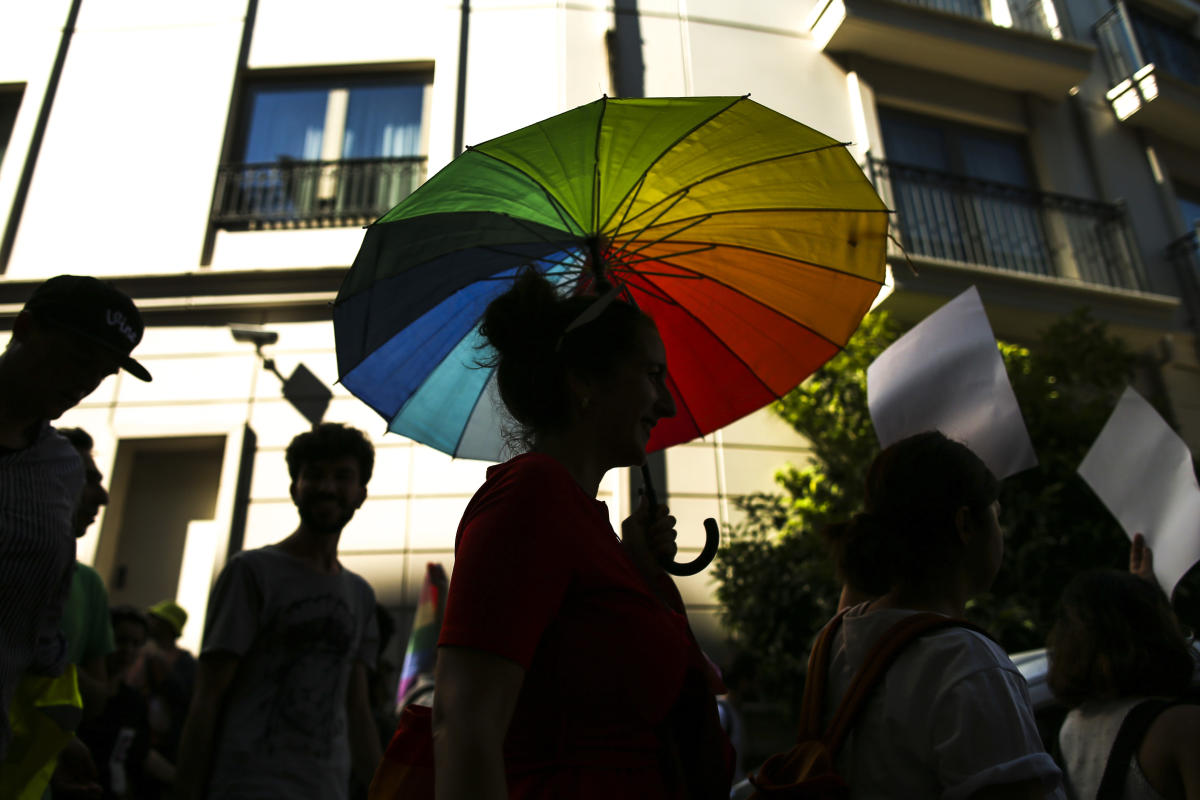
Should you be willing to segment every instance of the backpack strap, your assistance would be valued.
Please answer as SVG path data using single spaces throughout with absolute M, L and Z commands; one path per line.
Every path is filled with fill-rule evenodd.
M 1113 743 L 1096 796 L 1097 800 L 1120 800 L 1124 795 L 1124 786 L 1131 759 L 1154 721 L 1162 712 L 1177 702 L 1158 698 L 1152 698 L 1139 703 L 1128 712 Z
M 901 651 L 914 640 L 931 631 L 947 627 L 964 627 L 988 636 L 983 630 L 964 620 L 927 612 L 907 616 L 890 628 L 873 647 L 852 680 L 829 724 L 821 738 L 831 755 L 835 754 L 854 724 L 868 697 Z M 821 695 L 811 698 L 806 684 L 802 720 L 809 721 L 811 713 L 810 700 L 818 721 L 827 675 L 829 650 L 833 636 L 829 634 L 819 667 L 818 680 Z M 840 614 L 820 636 L 824 637 L 831 627 L 836 631 L 834 622 L 841 623 Z M 815 645 L 813 656 L 817 656 Z
M 825 693 L 830 651 L 833 639 L 847 610 L 844 609 L 832 618 L 821 631 L 814 643 L 808 663 L 807 674 L 801 705 L 798 741 L 821 739 L 821 710 Z

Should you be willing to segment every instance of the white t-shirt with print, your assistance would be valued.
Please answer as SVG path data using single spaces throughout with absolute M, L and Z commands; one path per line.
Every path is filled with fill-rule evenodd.
M 359 661 L 373 669 L 378 641 L 374 593 L 363 578 L 345 569 L 334 575 L 318 573 L 303 561 L 274 546 L 241 552 L 224 567 L 210 598 L 201 655 L 223 652 L 239 656 L 238 668 L 224 704 L 209 783 L 209 797 L 225 800 L 257 800 L 270 797 L 321 800 L 346 798 L 349 787 L 350 759 L 346 706 L 347 689 L 352 666 Z

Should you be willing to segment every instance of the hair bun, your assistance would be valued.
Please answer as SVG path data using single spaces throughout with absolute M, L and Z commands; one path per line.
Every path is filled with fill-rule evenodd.
M 495 350 L 502 355 L 517 353 L 533 355 L 552 349 L 562 326 L 558 317 L 559 298 L 553 285 L 544 277 L 531 270 L 526 270 L 518 276 L 510 290 L 495 299 L 488 307 L 482 320 L 481 332 Z

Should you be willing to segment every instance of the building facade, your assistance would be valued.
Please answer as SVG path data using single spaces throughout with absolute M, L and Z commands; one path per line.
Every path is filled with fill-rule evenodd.
M 1165 387 L 1175 421 L 1195 451 L 1200 442 L 1200 376 L 1196 348 L 1196 222 L 1200 212 L 1200 6 L 1192 0 L 1034 0 L 621 0 L 592 2 L 227 0 L 168 4 L 136 0 L 47 0 L 0 9 L 0 312 L 7 326 L 36 282 L 62 272 L 83 272 L 113 279 L 135 298 L 149 325 L 138 355 L 155 376 L 149 385 L 115 375 L 61 422 L 90 430 L 113 501 L 78 550 L 107 580 L 113 602 L 147 604 L 173 596 L 193 614 L 183 642 L 198 645 L 208 587 L 230 553 L 282 539 L 295 525 L 282 449 L 316 417 L 356 424 L 375 436 L 378 464 L 368 500 L 343 535 L 341 559 L 368 579 L 404 629 L 428 561 L 451 565 L 456 521 L 488 465 L 449 457 L 385 432 L 385 423 L 338 386 L 329 306 L 369 224 L 463 148 L 602 96 L 752 95 L 754 99 L 846 142 L 895 213 L 891 291 L 881 302 L 911 323 L 972 284 L 979 288 L 998 336 L 1019 341 L 1083 304 L 1148 358 L 1143 380 Z M 771 489 L 775 468 L 805 459 L 805 443 L 782 422 L 760 412 L 706 439 L 669 450 L 661 463 L 684 557 L 700 550 L 703 517 L 730 521 L 729 497 Z M 705 573 L 680 581 L 701 638 L 720 656 L 723 651 L 710 577 Z M 615 521 L 630 510 L 630 480 L 614 472 L 601 488 Z

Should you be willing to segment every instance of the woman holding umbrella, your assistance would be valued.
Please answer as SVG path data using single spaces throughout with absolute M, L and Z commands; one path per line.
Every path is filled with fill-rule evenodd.
M 644 499 L 616 536 L 595 493 L 609 468 L 642 464 L 653 425 L 675 413 L 663 345 L 653 320 L 608 290 L 598 296 L 560 297 L 548 280 L 529 270 L 487 308 L 481 331 L 494 350 L 499 391 L 528 451 L 489 470 L 487 480 L 468 505 L 457 534 L 455 567 L 441 634 L 433 712 L 437 798 L 727 798 L 733 753 L 720 730 L 714 696 L 723 687 L 693 639 L 678 591 L 660 566 L 675 554 L 674 519 Z

